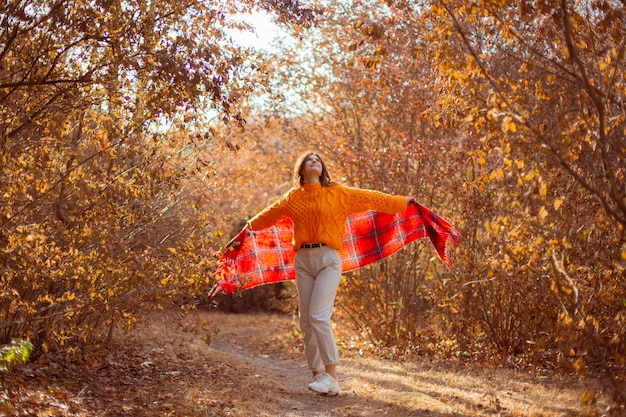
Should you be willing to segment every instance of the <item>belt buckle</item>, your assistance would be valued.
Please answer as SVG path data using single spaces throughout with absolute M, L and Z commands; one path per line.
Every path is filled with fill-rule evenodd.
M 301 247 L 306 248 L 319 248 L 324 246 L 324 244 L 322 243 L 305 243 L 301 245 Z

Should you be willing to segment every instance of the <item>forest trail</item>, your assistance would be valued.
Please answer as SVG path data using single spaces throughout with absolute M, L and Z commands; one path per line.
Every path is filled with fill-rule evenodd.
M 290 417 L 378 417 L 385 415 L 396 417 L 421 416 L 435 417 L 454 416 L 548 416 L 571 417 L 603 408 L 606 401 L 591 392 L 598 392 L 596 381 L 581 381 L 550 371 L 519 371 L 481 364 L 466 364 L 434 358 L 421 358 L 414 362 L 402 362 L 364 355 L 355 342 L 345 325 L 336 328 L 342 362 L 339 368 L 341 394 L 335 397 L 320 396 L 306 389 L 311 377 L 301 348 L 296 318 L 289 315 L 263 314 L 228 314 L 211 311 L 196 311 L 186 316 L 170 312 L 154 314 L 149 322 L 128 333 L 120 333 L 116 338 L 115 349 L 88 355 L 80 362 L 60 364 L 29 364 L 6 376 L 0 389 L 0 416 L 153 417 L 159 416 Z
M 320 396 L 307 390 L 310 374 L 296 334 L 298 330 L 296 318 L 286 315 L 254 314 L 237 315 L 218 313 L 197 312 L 194 319 L 218 327 L 219 333 L 213 336 L 208 350 L 211 357 L 237 367 L 241 385 L 235 381 L 232 390 L 226 390 L 235 402 L 230 415 L 253 416 L 316 417 L 330 416 L 367 417 L 386 415 L 401 417 L 408 416 L 489 416 L 498 415 L 569 416 L 576 415 L 585 408 L 580 398 L 588 398 L 592 384 L 583 385 L 577 379 L 546 373 L 539 375 L 485 365 L 463 366 L 454 361 L 447 362 L 425 359 L 419 363 L 405 363 L 378 358 L 361 356 L 356 349 L 347 349 L 349 334 L 338 331 L 338 342 L 343 349 L 339 375 L 342 392 L 338 397 Z M 197 345 L 198 351 L 206 350 L 206 346 Z

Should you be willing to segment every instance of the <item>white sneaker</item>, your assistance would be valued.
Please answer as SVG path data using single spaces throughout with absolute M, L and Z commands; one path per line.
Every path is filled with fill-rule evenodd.
M 338 395 L 340 391 L 339 387 L 338 380 L 327 373 L 322 373 L 315 378 L 315 381 L 309 384 L 309 389 L 319 394 Z

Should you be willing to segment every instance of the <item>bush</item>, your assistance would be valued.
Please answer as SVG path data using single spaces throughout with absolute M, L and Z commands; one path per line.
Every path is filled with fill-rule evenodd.
M 29 360 L 31 352 L 33 349 L 33 345 L 28 341 L 20 339 L 13 339 L 10 345 L 1 347 L 0 350 L 0 371 L 10 371 L 18 364 L 24 364 Z

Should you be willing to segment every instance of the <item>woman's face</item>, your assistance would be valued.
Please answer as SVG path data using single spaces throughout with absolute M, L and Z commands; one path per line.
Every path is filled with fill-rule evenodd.
M 322 169 L 323 169 L 321 160 L 316 154 L 312 154 L 307 156 L 303 162 L 301 170 L 301 174 L 303 178 L 319 178 L 322 174 Z

